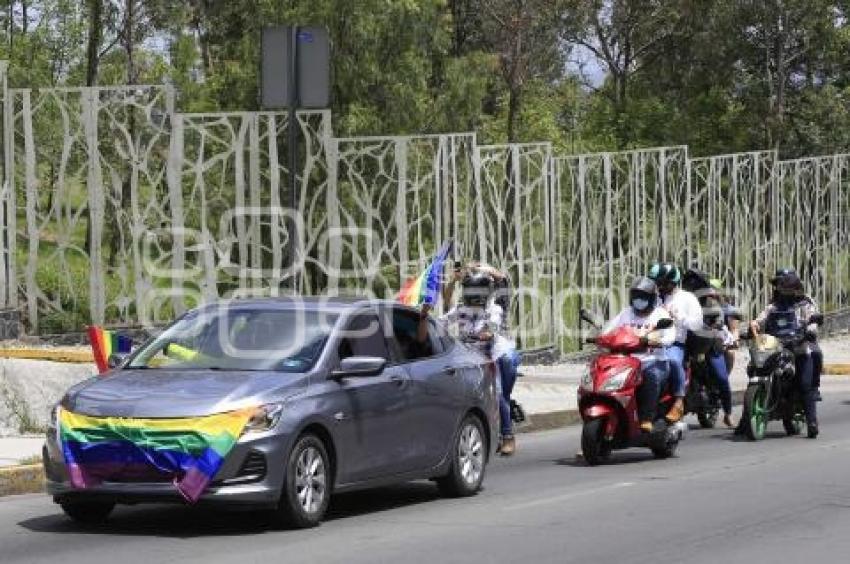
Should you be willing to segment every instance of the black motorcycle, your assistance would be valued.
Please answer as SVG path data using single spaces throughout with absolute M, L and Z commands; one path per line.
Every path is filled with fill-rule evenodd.
M 702 428 L 712 428 L 716 425 L 721 409 L 721 394 L 717 379 L 712 374 L 708 360 L 708 355 L 714 351 L 723 349 L 723 341 L 716 331 L 704 330 L 697 332 L 689 332 L 686 343 L 687 359 L 687 368 L 690 373 L 689 383 L 685 399 L 685 414 L 695 414 Z
M 750 440 L 760 440 L 764 437 L 768 422 L 781 419 L 787 436 L 800 434 L 805 423 L 805 411 L 801 389 L 796 375 L 794 350 L 803 345 L 806 339 L 806 326 L 811 323 L 820 324 L 823 318 L 818 314 L 801 326 L 794 311 L 778 311 L 770 314 L 766 320 L 764 333 L 755 338 L 746 331 L 741 334 L 741 339 L 750 341 L 750 360 L 746 370 L 749 380 L 744 399 L 742 421 L 743 431 Z

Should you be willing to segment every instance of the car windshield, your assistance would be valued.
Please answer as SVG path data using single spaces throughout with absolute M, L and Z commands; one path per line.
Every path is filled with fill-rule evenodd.
M 248 309 L 220 306 L 189 313 L 172 325 L 134 356 L 126 368 L 145 369 L 163 369 L 258 370 L 268 371 L 302 372 L 310 369 L 319 357 L 338 318 L 337 314 L 316 310 L 294 309 Z

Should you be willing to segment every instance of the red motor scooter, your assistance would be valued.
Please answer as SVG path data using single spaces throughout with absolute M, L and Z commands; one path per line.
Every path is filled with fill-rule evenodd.
M 656 458 L 667 458 L 673 456 L 688 427 L 681 421 L 671 425 L 664 417 L 676 399 L 668 391 L 663 389 L 652 431 L 648 433 L 642 431 L 639 425 L 636 392 L 642 381 L 640 361 L 631 354 L 645 350 L 646 346 L 631 327 L 621 327 L 586 341 L 602 349 L 590 362 L 588 371 L 583 377 L 578 390 L 578 404 L 583 423 L 581 445 L 584 459 L 591 465 L 596 465 L 608 458 L 613 450 L 640 447 L 650 448 Z M 599 326 L 588 313 L 582 310 L 581 318 L 598 328 Z M 665 329 L 672 325 L 672 320 L 665 319 L 659 322 L 655 329 Z

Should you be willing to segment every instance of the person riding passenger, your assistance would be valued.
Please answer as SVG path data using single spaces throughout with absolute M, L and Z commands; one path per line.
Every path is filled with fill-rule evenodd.
M 728 363 L 725 354 L 726 348 L 734 344 L 735 338 L 726 325 L 726 317 L 719 291 L 714 287 L 706 274 L 696 268 L 691 268 L 684 275 L 682 285 L 684 289 L 694 294 L 697 298 L 703 311 L 703 328 L 719 335 L 722 340 L 722 347 L 714 347 L 705 354 L 712 375 L 717 382 L 720 393 L 721 406 L 724 413 L 723 423 L 729 428 L 735 428 L 732 418 L 732 396 L 729 375 Z
M 514 454 L 516 446 L 511 415 L 511 395 L 516 381 L 519 358 L 515 343 L 506 332 L 506 321 L 507 313 L 499 303 L 499 294 L 496 290 L 497 281 L 496 274 L 504 279 L 504 275 L 491 267 L 475 264 L 468 267 L 461 280 L 462 290 L 461 303 L 454 306 L 439 319 L 443 322 L 455 326 L 459 337 L 463 340 L 476 344 L 485 355 L 494 361 L 497 372 L 496 380 L 499 397 L 500 437 L 498 452 L 504 456 L 510 456 Z M 453 284 L 447 284 L 444 290 L 444 299 L 447 304 L 451 302 Z M 455 267 L 455 280 L 460 277 L 459 265 Z
M 666 329 L 654 329 L 660 320 L 670 318 L 669 314 L 659 305 L 658 291 L 655 282 L 646 277 L 637 277 L 629 289 L 629 305 L 607 323 L 601 333 L 607 333 L 619 327 L 626 326 L 634 328 L 648 346 L 646 351 L 633 355 L 640 361 L 643 381 L 637 392 L 638 414 L 641 431 L 651 432 L 655 418 L 657 405 L 663 389 L 667 386 L 669 367 L 665 348 L 672 345 L 677 335 L 673 326 Z
M 686 375 L 684 363 L 685 353 L 685 348 L 688 332 L 700 330 L 703 323 L 702 308 L 697 298 L 691 293 L 684 290 L 679 287 L 682 278 L 679 268 L 672 264 L 664 264 L 656 263 L 650 269 L 648 277 L 656 283 L 663 306 L 675 323 L 675 342 L 667 349 L 667 355 L 670 365 L 671 378 L 673 382 L 674 394 L 676 400 L 666 416 L 667 420 L 672 423 L 681 420 L 684 414 L 684 400 L 686 393 Z

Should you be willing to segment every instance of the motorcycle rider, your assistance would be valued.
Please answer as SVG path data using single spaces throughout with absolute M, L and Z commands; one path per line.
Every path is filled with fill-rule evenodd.
M 731 346 L 734 342 L 734 337 L 726 325 L 726 313 L 719 293 L 705 273 L 695 268 L 690 268 L 683 277 L 683 289 L 691 292 L 697 297 L 703 312 L 703 328 L 722 338 L 722 346 L 715 346 L 705 354 L 712 374 L 717 382 L 720 393 L 721 406 L 724 413 L 723 423 L 729 428 L 736 427 L 732 421 L 732 397 L 728 364 L 725 353 L 727 346 Z
M 685 345 L 689 331 L 697 331 L 702 327 L 703 321 L 702 308 L 697 298 L 691 293 L 680 288 L 682 276 L 678 267 L 669 263 L 656 263 L 650 268 L 649 276 L 657 285 L 663 306 L 675 323 L 675 342 L 667 349 L 667 357 L 670 364 L 670 375 L 673 382 L 675 401 L 666 417 L 669 423 L 680 421 L 684 414 L 684 398 L 686 394 L 686 375 L 684 363 L 685 353 Z
M 629 305 L 607 323 L 602 332 L 606 333 L 622 326 L 628 326 L 634 328 L 649 347 L 646 351 L 634 355 L 641 363 L 643 381 L 638 391 L 638 414 L 641 430 L 645 432 L 651 432 L 658 402 L 661 392 L 667 384 L 669 369 L 665 348 L 673 344 L 675 337 L 675 327 L 664 329 L 654 330 L 660 319 L 670 318 L 669 314 L 659 306 L 658 293 L 656 283 L 646 277 L 637 277 L 629 289 Z
M 816 406 L 817 399 L 815 374 L 816 370 L 811 344 L 817 338 L 817 325 L 809 323 L 812 317 L 819 312 L 815 301 L 805 294 L 802 282 L 793 269 L 779 269 L 771 282 L 774 288 L 772 300 L 750 325 L 751 332 L 754 338 L 766 329 L 765 325 L 771 313 L 793 311 L 800 325 L 806 324 L 806 340 L 794 348 L 795 362 L 795 369 L 802 392 L 807 423 L 807 433 L 809 438 L 816 438 L 819 433 Z
M 500 438 L 498 452 L 504 456 L 512 456 L 515 452 L 516 446 L 511 415 L 511 395 L 516 381 L 519 358 L 514 341 L 504 332 L 506 312 L 497 302 L 495 291 L 496 281 L 492 273 L 494 269 L 470 266 L 461 280 L 462 292 L 461 303 L 451 308 L 440 320 L 447 323 L 456 325 L 459 337 L 463 340 L 474 342 L 486 356 L 494 361 L 497 371 L 497 389 L 499 394 Z M 452 292 L 444 290 L 444 298 L 451 299 Z

